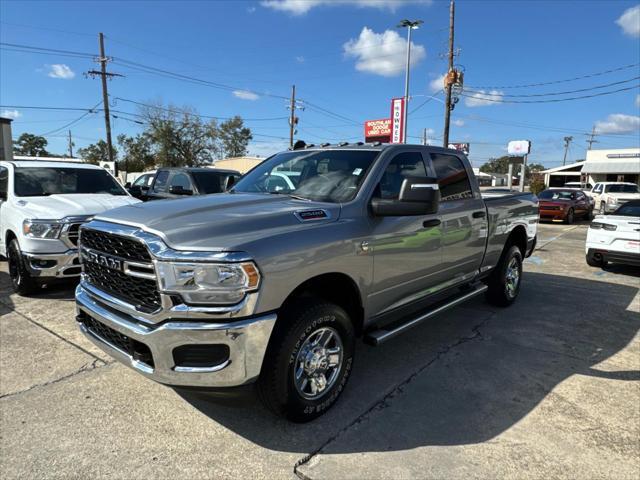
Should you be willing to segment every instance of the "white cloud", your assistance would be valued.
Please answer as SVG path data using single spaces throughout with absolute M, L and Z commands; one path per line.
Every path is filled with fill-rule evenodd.
M 254 101 L 260 99 L 259 95 L 253 92 L 244 90 L 235 90 L 232 92 L 234 96 L 241 99 L 246 100 Z
M 250 14 L 251 14 L 255 13 L 256 9 L 256 7 L 252 6 L 251 6 L 246 9 L 246 11 Z
M 640 116 L 635 116 L 623 114 L 610 114 L 605 121 L 599 121 L 595 123 L 595 130 L 597 134 L 615 134 L 628 133 L 640 130 Z
M 452 122 L 452 124 L 458 127 L 462 127 L 466 124 L 465 123 L 463 120 L 459 119 L 454 119 Z
M 465 102 L 466 106 L 471 107 L 477 107 L 493 105 L 497 103 L 496 101 L 502 100 L 504 92 L 496 90 L 492 90 L 488 92 L 484 90 L 478 90 L 477 92 L 471 93 L 465 98 Z
M 65 79 L 65 80 L 74 78 L 76 73 L 72 71 L 70 67 L 65 64 L 54 64 L 49 66 L 49 71 L 47 75 L 52 78 Z
M 382 33 L 377 33 L 365 26 L 357 39 L 351 39 L 343 45 L 345 55 L 356 58 L 356 70 L 389 77 L 405 72 L 406 58 L 406 40 L 393 30 L 387 30 Z M 425 48 L 411 42 L 411 66 L 415 65 L 427 56 Z
M 432 3 L 432 0 L 263 0 L 260 4 L 264 7 L 279 11 L 283 11 L 295 15 L 301 15 L 305 14 L 312 9 L 319 6 L 344 6 L 369 7 L 387 10 L 393 12 L 398 8 L 404 5 L 417 4 L 423 4 L 428 5 Z
M 640 5 L 637 5 L 626 10 L 616 21 L 616 22 L 622 29 L 625 34 L 635 37 L 640 37 Z
M 434 93 L 439 92 L 444 90 L 444 79 L 446 75 L 447 74 L 442 74 L 429 82 L 429 88 L 432 93 Z
M 305 61 L 305 57 L 303 56 L 296 56 L 295 59 L 298 63 L 304 63 Z
M 0 114 L 0 116 L 5 118 L 16 119 L 22 116 L 21 112 L 17 110 L 10 110 L 4 109 Z

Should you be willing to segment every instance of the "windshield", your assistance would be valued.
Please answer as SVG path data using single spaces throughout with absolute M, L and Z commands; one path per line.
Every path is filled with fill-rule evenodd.
M 191 172 L 200 194 L 205 194 L 220 193 L 225 191 L 226 181 L 229 174 L 217 172 Z
M 551 200 L 571 200 L 573 195 L 575 195 L 574 192 L 566 191 L 549 190 L 545 190 L 538 195 L 538 199 Z
M 614 215 L 629 216 L 636 217 L 640 217 L 640 201 L 633 201 L 625 204 L 621 206 L 616 210 L 614 211 Z
M 15 194 L 20 197 L 41 196 L 60 194 L 95 194 L 99 193 L 115 195 L 128 195 L 109 173 L 101 169 L 77 168 L 46 168 L 20 167 L 15 169 Z
M 610 193 L 638 193 L 638 187 L 635 185 L 619 184 L 614 185 L 605 185 L 605 192 Z
M 276 194 L 286 194 L 311 200 L 335 203 L 350 201 L 354 198 L 368 170 L 380 152 L 376 150 L 321 150 L 287 152 L 278 154 L 256 167 L 237 182 L 232 191 L 247 193 L 252 192 Z

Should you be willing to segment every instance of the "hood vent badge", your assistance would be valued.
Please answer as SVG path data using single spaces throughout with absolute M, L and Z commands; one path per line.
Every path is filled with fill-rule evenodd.
M 311 210 L 307 210 L 294 212 L 294 214 L 300 221 L 305 222 L 310 221 L 321 220 L 329 218 L 329 215 L 327 211 L 323 209 L 315 209 Z

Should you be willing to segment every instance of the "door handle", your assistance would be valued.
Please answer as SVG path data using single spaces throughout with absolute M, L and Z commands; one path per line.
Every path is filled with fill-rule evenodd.
M 484 211 L 475 211 L 477 212 L 473 212 L 472 217 L 475 218 L 483 218 L 486 216 L 486 212 Z
M 430 220 L 427 220 L 423 222 L 423 227 L 426 228 L 430 228 L 439 226 L 441 224 L 441 220 L 439 219 L 434 219 Z

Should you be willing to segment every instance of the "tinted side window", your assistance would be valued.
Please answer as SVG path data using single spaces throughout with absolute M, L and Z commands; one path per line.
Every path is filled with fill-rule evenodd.
M 437 178 L 441 194 L 441 201 L 449 201 L 473 197 L 468 175 L 461 160 L 456 156 L 444 154 L 431 154 L 432 161 Z
M 0 167 L 0 193 L 3 198 L 6 197 L 8 190 L 8 169 L 5 167 Z
M 384 199 L 398 199 L 403 180 L 407 177 L 426 177 L 427 173 L 421 153 L 417 152 L 407 152 L 399 154 L 392 159 L 387 167 L 379 184 L 375 196 Z
M 167 181 L 169 176 L 169 172 L 167 171 L 159 171 L 156 176 L 155 183 L 154 181 L 153 191 L 156 192 L 164 192 L 166 189 Z
M 184 173 L 177 173 L 173 175 L 170 183 L 170 187 L 174 187 L 179 186 L 183 188 L 183 190 L 192 190 L 192 187 L 190 179 L 188 175 Z

